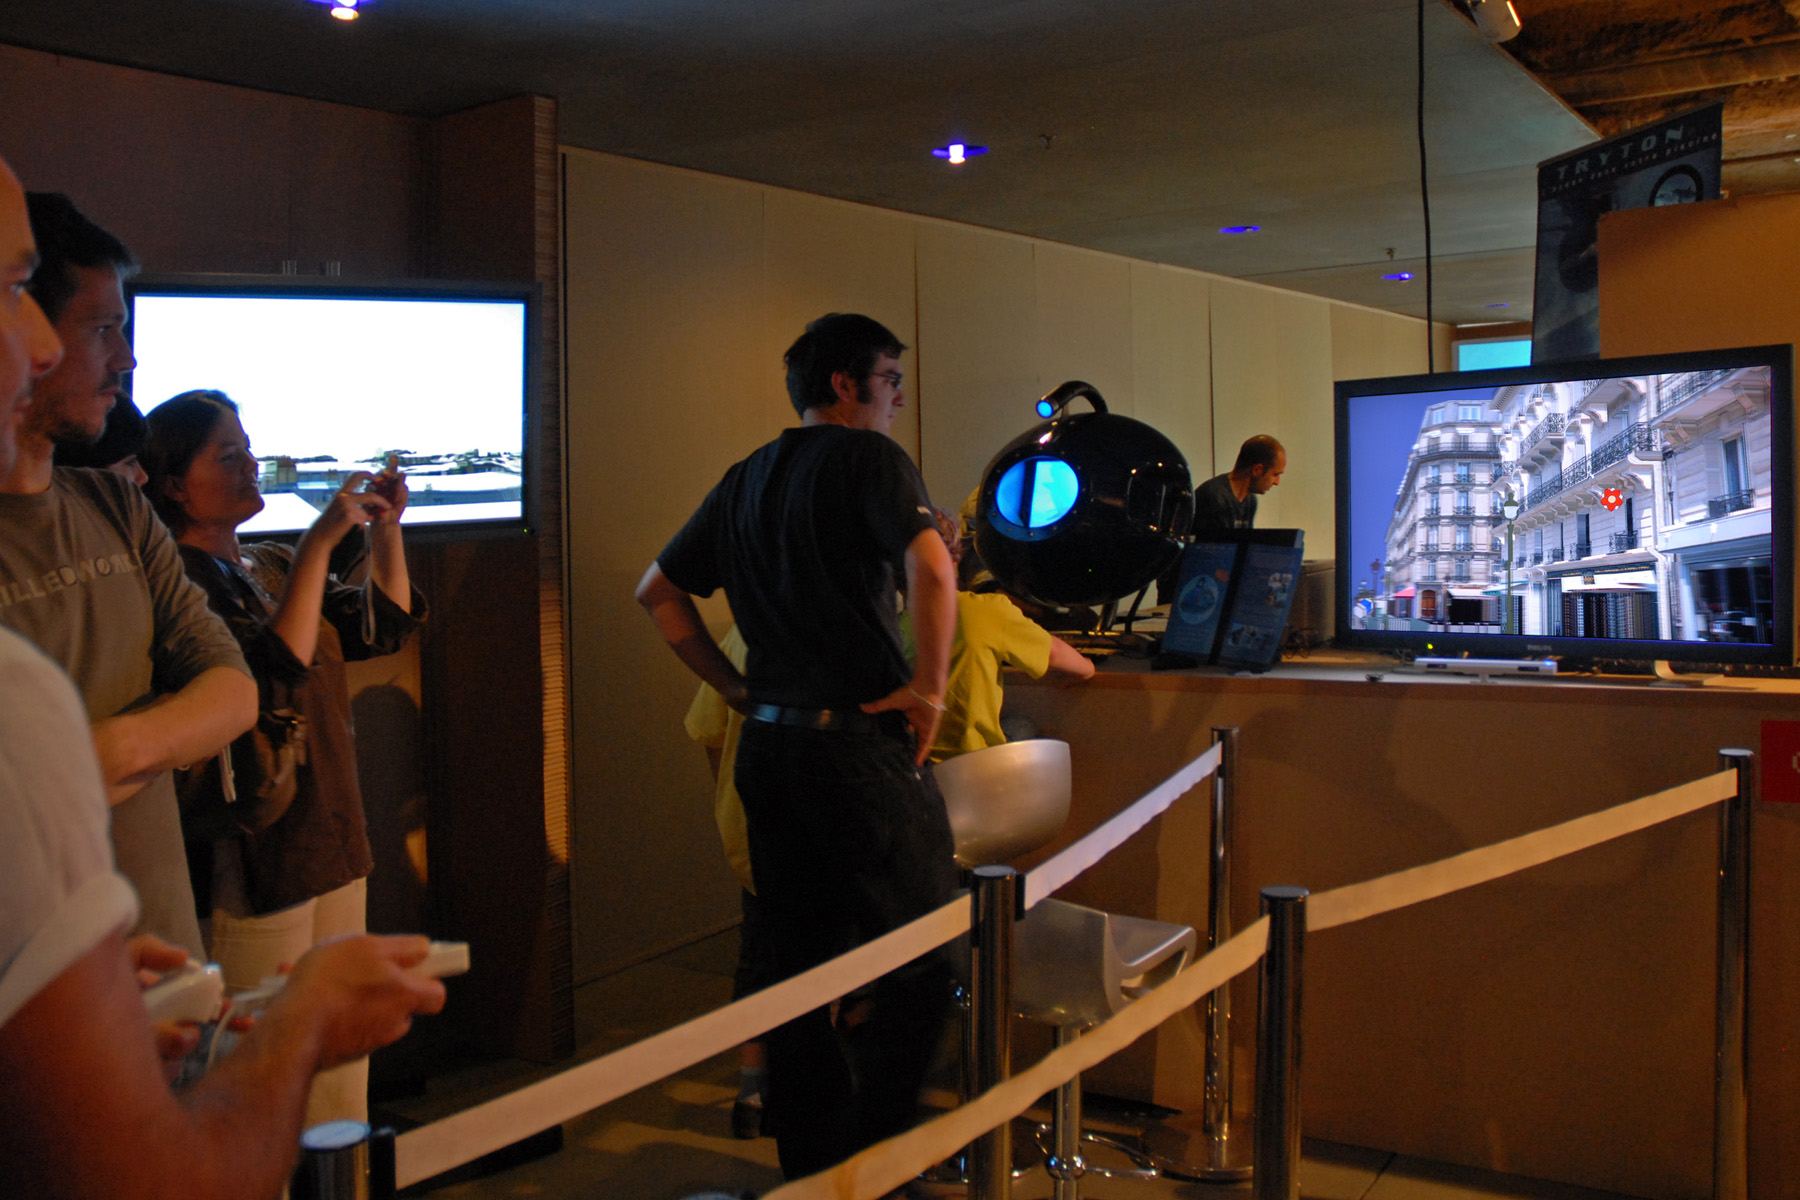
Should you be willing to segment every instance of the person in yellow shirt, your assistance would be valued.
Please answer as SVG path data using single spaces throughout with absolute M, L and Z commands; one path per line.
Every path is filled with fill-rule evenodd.
M 1089 679 L 1096 669 L 1091 661 L 1034 622 L 1003 592 L 957 592 L 958 618 L 944 700 L 945 711 L 929 754 L 929 762 L 941 762 L 956 755 L 1005 743 L 1008 739 L 1001 726 L 1004 668 L 1015 667 L 1034 678 L 1049 678 L 1062 685 Z M 960 563 L 964 551 L 957 518 L 941 509 L 935 513 L 939 530 L 954 561 Z M 913 651 L 909 623 L 902 616 L 902 638 L 909 657 Z
M 719 691 L 702 684 L 683 722 L 688 736 L 705 748 L 715 782 L 714 814 L 727 862 L 742 886 L 739 958 L 734 974 L 732 1000 L 739 999 L 773 983 L 751 868 L 745 813 L 734 783 L 737 746 L 744 716 L 728 706 Z M 766 1087 L 765 1051 L 761 1042 L 753 1039 L 740 1047 L 740 1089 L 732 1109 L 731 1132 L 738 1139 L 752 1139 L 765 1135 L 763 1093 Z M 748 647 L 735 625 L 720 641 L 720 649 L 740 672 L 744 670 Z

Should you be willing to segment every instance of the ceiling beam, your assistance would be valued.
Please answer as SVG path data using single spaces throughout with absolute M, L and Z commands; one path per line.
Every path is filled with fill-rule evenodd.
M 1749 47 L 1544 77 L 1545 84 L 1566 102 L 1577 107 L 1682 95 L 1800 76 L 1800 35 Z

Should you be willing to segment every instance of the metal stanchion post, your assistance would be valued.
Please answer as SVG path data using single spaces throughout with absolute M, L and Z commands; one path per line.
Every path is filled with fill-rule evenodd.
M 322 1123 L 305 1130 L 301 1136 L 301 1157 L 290 1180 L 290 1200 L 392 1200 L 396 1193 L 394 1130 L 385 1128 L 373 1130 L 367 1124 L 349 1119 Z
M 1145 1143 L 1157 1167 L 1169 1177 L 1202 1182 L 1235 1182 L 1252 1176 L 1248 1123 L 1233 1124 L 1233 1051 L 1230 1032 L 1231 1001 L 1229 981 L 1207 996 L 1203 1008 L 1203 1107 L 1198 1123 L 1186 1115 L 1145 1131 Z M 1209 952 L 1230 939 L 1233 931 L 1230 913 L 1230 865 L 1239 760 L 1239 728 L 1212 727 L 1213 741 L 1221 746 L 1221 759 L 1212 779 L 1209 909 L 1204 951 Z
M 1717 970 L 1715 1002 L 1715 1124 L 1713 1197 L 1717 1200 L 1747 1200 L 1747 1022 L 1746 1003 L 1749 956 L 1750 835 L 1754 796 L 1754 754 L 1746 749 L 1722 749 L 1719 753 L 1721 770 L 1736 770 L 1737 790 L 1721 807 L 1717 907 Z
M 1302 887 L 1274 886 L 1261 889 L 1262 911 L 1269 918 L 1268 945 L 1262 962 L 1258 1025 L 1252 1200 L 1298 1200 L 1301 1128 L 1299 1107 L 1301 971 L 1308 890 Z
M 973 871 L 971 947 L 973 957 L 971 1015 L 974 1031 L 974 1079 L 969 1090 L 976 1096 L 1010 1077 L 1011 978 L 1014 924 L 1020 881 L 1016 871 L 1006 866 L 981 866 Z M 1006 1200 L 1010 1196 L 1012 1157 L 1010 1122 L 1004 1122 L 981 1136 L 972 1147 L 969 1181 L 969 1200 Z

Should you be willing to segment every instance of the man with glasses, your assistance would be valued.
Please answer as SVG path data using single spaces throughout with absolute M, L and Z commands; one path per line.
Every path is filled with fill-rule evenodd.
M 646 572 L 636 594 L 682 662 L 746 716 L 735 775 L 746 813 L 753 875 L 767 915 L 772 966 L 780 978 L 796 974 L 947 903 L 955 886 L 952 839 L 941 796 L 920 769 L 940 719 L 956 616 L 954 571 L 917 468 L 887 433 L 905 400 L 899 356 L 906 348 L 883 326 L 865 315 L 829 314 L 811 323 L 785 355 L 788 391 L 802 422 L 731 468 Z M 768 1115 L 788 1178 L 812 1174 L 909 1125 L 945 1013 L 949 973 L 943 956 L 933 954 L 878 980 L 870 1004 L 846 1004 L 835 1028 L 825 1006 L 770 1033 Z M 723 587 L 748 647 L 747 671 L 734 668 L 705 629 L 693 600 Z M 903 578 L 918 652 L 909 666 L 897 629 L 895 597 Z

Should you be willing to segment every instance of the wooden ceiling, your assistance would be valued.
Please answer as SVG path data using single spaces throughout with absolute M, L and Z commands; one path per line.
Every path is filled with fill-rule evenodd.
M 1514 0 L 1523 31 L 1504 48 L 1605 137 L 1702 104 L 1724 102 L 1723 190 L 1737 196 L 1800 190 L 1800 0 Z

